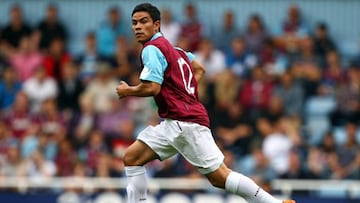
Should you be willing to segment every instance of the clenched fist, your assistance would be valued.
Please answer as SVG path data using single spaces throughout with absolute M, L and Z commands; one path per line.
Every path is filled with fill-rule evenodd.
M 121 99 L 127 96 L 127 95 L 126 91 L 129 86 L 125 81 L 121 81 L 119 85 L 118 85 L 116 89 L 119 99 Z

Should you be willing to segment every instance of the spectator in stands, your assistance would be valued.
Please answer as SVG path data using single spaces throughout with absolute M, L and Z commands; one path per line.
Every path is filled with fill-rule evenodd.
M 20 40 L 20 42 L 18 50 L 9 55 L 9 61 L 16 71 L 19 79 L 22 83 L 23 82 L 30 78 L 34 74 L 34 70 L 38 67 L 42 65 L 43 59 L 43 54 L 40 53 L 36 48 L 35 41 L 32 41 L 33 37 L 29 36 L 23 36 Z M 36 35 L 35 31 L 32 35 Z
M 326 60 L 328 52 L 332 51 L 336 51 L 337 49 L 336 45 L 332 38 L 328 32 L 328 27 L 326 23 L 319 23 L 316 28 L 315 31 L 313 38 L 314 44 L 315 53 L 320 56 L 321 60 L 322 64 L 321 62 L 322 67 L 324 67 Z
M 263 117 L 266 118 L 270 120 L 276 120 L 286 115 L 284 111 L 285 107 L 283 102 L 281 98 L 273 94 L 272 94 L 269 102 L 269 106 L 263 110 L 260 114 L 261 116 L 259 117 Z
M 56 37 L 50 42 L 49 51 L 47 55 L 45 57 L 43 62 L 47 75 L 53 78 L 57 81 L 61 81 L 61 74 L 62 70 L 66 64 L 72 60 L 72 56 L 67 51 L 65 48 L 65 43 L 63 39 L 58 37 Z
M 258 59 L 260 64 L 263 64 L 264 67 L 269 76 L 275 77 L 280 75 L 284 73 L 287 69 L 289 65 L 289 61 L 286 53 L 285 53 L 278 48 L 275 44 L 274 40 L 269 38 L 264 41 L 258 54 Z
M 318 147 L 316 147 L 306 148 L 307 152 L 307 160 L 306 167 L 308 175 L 311 178 L 315 178 L 315 179 L 319 178 L 326 179 L 331 178 L 330 163 L 330 161 L 336 152 L 337 146 L 332 129 L 325 133 L 321 142 Z
M 226 62 L 226 67 L 230 69 L 236 76 L 242 78 L 246 78 L 249 74 L 251 71 L 251 69 L 258 65 L 258 60 L 255 54 L 253 54 L 246 49 L 246 44 L 244 40 L 240 37 L 236 37 L 231 40 L 230 49 L 229 49 L 225 52 Z
M 280 76 L 280 80 L 278 84 L 274 87 L 273 94 L 278 97 L 280 97 L 283 103 L 285 114 L 291 116 L 301 116 L 303 108 L 304 97 L 304 93 L 302 88 L 299 84 L 295 82 L 292 75 L 290 71 L 287 71 L 281 75 Z
M 316 68 L 321 69 L 321 61 L 319 55 L 315 52 L 313 39 L 310 37 L 304 37 L 299 44 L 299 48 L 297 52 L 292 52 L 289 56 L 290 64 L 296 64 L 301 66 L 305 66 L 303 67 L 306 68 L 309 66 Z
M 40 124 L 36 123 L 34 123 L 28 130 L 25 137 L 24 138 L 21 143 L 21 155 L 23 159 L 27 159 L 31 157 L 31 156 L 35 151 L 39 151 L 46 159 L 50 160 L 54 160 L 55 156 L 57 152 L 57 142 L 54 141 L 51 136 L 50 136 L 43 131 L 42 130 Z
M 18 81 L 15 70 L 14 71 L 13 67 L 9 67 L 4 70 L 3 75 L 3 79 L 0 79 L 0 110 L 6 110 L 7 108 L 11 108 L 15 100 L 16 94 L 21 90 L 22 86 L 22 84 Z
M 324 74 L 323 78 L 324 82 L 331 86 L 334 90 L 337 86 L 339 86 L 346 82 L 346 73 L 341 61 L 341 57 L 337 51 L 333 50 L 327 52 L 325 56 L 326 61 L 326 65 L 324 70 Z
M 328 118 L 329 114 L 335 110 L 336 106 L 336 101 L 335 97 L 332 93 L 330 88 L 325 84 L 321 84 L 317 89 L 317 93 L 307 99 L 304 105 L 304 124 L 308 131 L 309 135 L 307 142 L 312 145 L 316 144 L 317 146 L 321 140 L 324 134 L 328 131 L 330 127 L 330 123 Z
M 329 164 L 328 160 L 329 158 L 335 150 L 334 148 L 334 151 L 324 151 L 324 149 L 316 147 L 310 147 L 307 151 L 307 157 L 306 164 L 301 164 L 306 167 L 306 174 L 307 172 L 306 178 L 317 179 L 326 179 L 330 178 Z M 328 136 L 324 139 L 328 139 L 331 138 L 327 135 Z
M 41 110 L 38 115 L 38 122 L 40 126 L 41 131 L 43 132 L 54 141 L 57 142 L 63 139 L 66 133 L 67 122 L 62 114 L 59 110 L 55 99 L 50 98 L 50 99 L 45 100 L 42 104 L 42 106 Z
M 33 76 L 26 80 L 23 84 L 23 90 L 29 99 L 30 104 L 31 104 L 30 108 L 32 112 L 39 112 L 42 104 L 45 100 L 52 98 L 56 98 L 58 94 L 58 89 L 56 81 L 52 78 L 46 75 L 45 68 L 40 66 L 36 68 Z
M 29 99 L 28 98 L 24 92 L 18 92 L 15 98 L 14 104 L 5 112 L 4 113 L 3 118 L 7 126 L 9 126 L 9 130 L 10 130 L 13 137 L 21 141 L 26 134 L 28 130 L 33 124 L 35 122 L 35 118 L 33 114 L 30 113 L 29 103 Z
M 126 30 L 126 26 L 122 20 L 121 12 L 119 8 L 115 6 L 114 6 L 109 9 L 107 14 L 108 19 L 106 21 L 102 22 L 97 31 L 96 32 L 96 36 L 97 48 L 100 55 L 104 57 L 110 57 L 114 55 L 116 48 L 116 41 L 118 37 L 128 38 L 128 35 Z
M 206 29 L 205 25 L 198 19 L 196 7 L 193 4 L 189 3 L 191 4 L 187 4 L 184 8 L 185 21 L 181 23 L 181 31 L 180 35 L 181 37 L 185 37 L 189 42 L 189 50 L 185 50 L 188 51 L 193 51 L 191 52 L 197 51 L 201 42 L 203 37 L 208 36 L 205 34 L 209 33 Z
M 319 149 L 325 153 L 327 155 L 329 155 L 335 152 L 336 151 L 337 143 L 336 143 L 332 129 L 325 133 L 325 134 L 319 146 Z
M 278 47 L 287 52 L 290 53 L 296 52 L 299 49 L 302 38 L 303 38 L 309 34 L 308 28 L 303 17 L 302 11 L 300 7 L 295 4 L 293 4 L 288 7 L 287 14 L 286 18 L 284 20 L 281 25 L 281 31 L 277 35 L 275 38 L 275 41 Z
M 120 177 L 124 169 L 123 170 L 122 164 L 119 164 L 120 161 L 112 156 L 111 154 L 107 153 L 102 153 L 99 157 L 98 163 L 96 169 L 96 177 L 110 178 L 113 177 Z M 115 186 L 113 182 L 109 180 L 103 183 L 106 184 L 110 186 Z M 107 188 L 109 189 L 103 189 L 106 191 L 118 191 L 115 189 Z
M 134 142 L 136 133 L 136 122 L 131 118 L 127 118 L 129 119 L 124 119 L 119 123 L 118 127 L 119 135 L 115 137 L 111 140 L 111 148 L 114 153 L 114 155 L 120 159 L 122 159 L 125 153 L 125 150 Z
M 130 52 L 128 51 L 132 49 L 129 46 L 129 42 L 125 39 L 121 37 L 118 37 L 116 41 L 116 49 L 115 53 L 110 59 L 110 63 L 112 68 L 111 71 L 112 75 L 116 77 L 117 79 L 126 81 L 130 81 L 131 74 L 140 68 L 139 67 L 132 67 L 131 65 L 132 55 L 128 53 Z
M 184 50 L 190 50 L 190 41 L 187 37 L 183 36 L 180 35 L 177 42 L 175 46 L 180 48 Z
M 231 10 L 227 10 L 229 11 L 225 11 L 222 17 L 222 23 L 220 27 L 216 29 L 214 35 L 212 35 L 212 38 L 216 47 L 217 48 L 224 52 L 230 48 L 231 47 L 231 43 L 234 38 L 240 36 L 240 31 L 237 25 L 236 21 L 236 17 L 233 11 Z
M 99 155 L 98 164 L 97 162 L 96 170 L 94 176 L 104 178 L 109 178 L 111 175 L 111 158 L 108 153 L 103 153 Z M 104 181 L 104 184 L 111 184 L 111 182 L 109 181 Z M 109 189 L 104 189 L 107 190 L 111 190 Z
M 18 153 L 17 149 L 18 145 L 18 141 L 12 136 L 11 131 L 6 125 L 5 121 L 0 120 L 0 177 L 5 176 L 16 176 L 16 166 L 15 166 L 18 162 L 15 163 L 15 151 Z M 16 160 L 21 160 L 19 155 Z M 17 150 L 12 150 L 15 149 Z
M 58 85 L 59 93 L 57 99 L 57 103 L 61 111 L 66 111 L 63 113 L 67 112 L 70 115 L 78 111 L 79 111 L 79 98 L 83 91 L 84 91 L 84 87 L 82 83 L 78 77 L 78 72 L 77 68 L 75 64 L 70 62 L 70 63 L 66 64 L 62 70 L 62 78 L 59 82 Z
M 105 141 L 109 144 L 110 144 L 112 139 L 116 137 L 121 136 L 121 128 L 120 126 L 129 119 L 133 119 L 130 111 L 126 105 L 125 101 L 121 101 L 121 102 L 118 101 L 118 97 L 114 96 L 114 97 L 110 98 L 110 105 L 109 110 L 100 114 L 99 115 L 97 121 L 97 128 L 103 132 L 107 140 Z
M 17 142 L 11 141 L 13 142 L 8 143 L 7 146 L 6 158 L 3 163 L 1 160 L 0 165 L 0 177 L 19 177 L 21 174 L 20 167 L 21 169 L 22 158 L 21 158 Z
M 269 161 L 266 157 L 261 148 L 261 146 L 258 146 L 258 142 L 255 142 L 251 144 L 250 148 L 250 152 L 251 153 L 246 156 L 242 157 L 242 158 L 237 167 L 240 171 L 259 182 L 268 182 L 272 180 L 277 177 L 276 173 L 275 172 L 271 167 L 269 163 Z
M 260 50 L 265 41 L 266 40 L 270 38 L 270 36 L 268 33 L 261 17 L 259 14 L 252 14 L 249 19 L 247 25 L 247 27 L 242 36 L 243 39 L 246 44 L 246 49 L 252 53 L 258 54 Z
M 201 40 L 198 51 L 196 52 L 195 53 L 197 60 L 201 63 L 206 67 L 206 72 L 205 77 L 204 79 L 211 83 L 214 83 L 218 74 L 225 70 L 226 66 L 225 61 L 225 57 L 222 51 L 221 51 L 213 46 L 213 42 L 209 39 L 206 38 Z
M 56 38 L 61 38 L 64 42 L 66 44 L 68 36 L 67 31 L 63 23 L 59 21 L 58 14 L 58 9 L 56 5 L 52 4 L 51 4 L 46 8 L 45 17 L 37 26 L 37 30 L 39 30 L 41 37 L 40 46 L 41 50 L 48 50 L 50 46 L 50 43 Z
M 95 129 L 96 125 L 97 115 L 95 112 L 93 102 L 93 98 L 90 97 L 84 94 L 82 94 L 79 99 L 80 112 L 75 112 L 73 117 L 68 126 L 68 133 L 70 137 L 72 143 L 75 148 L 81 148 L 85 145 L 89 135 L 91 131 Z
M 240 90 L 239 95 L 239 101 L 242 106 L 249 112 L 249 119 L 255 120 L 260 115 L 262 111 L 268 108 L 273 88 L 273 83 L 268 81 L 265 75 L 264 70 L 260 65 L 252 69 L 250 78 L 244 83 Z
M 20 40 L 23 36 L 27 36 L 31 33 L 31 29 L 23 19 L 23 17 L 22 8 L 17 3 L 10 8 L 10 22 L 6 25 L 2 31 L 1 38 L 1 45 L 4 51 L 7 53 L 15 51 L 18 48 Z
M 307 178 L 307 175 L 303 167 L 303 161 L 300 156 L 298 152 L 294 151 L 291 151 L 289 155 L 288 162 L 289 167 L 288 171 L 280 176 L 280 178 L 291 179 L 303 179 Z
M 3 72 L 9 65 L 7 58 L 5 58 L 5 54 L 2 50 L 1 45 L 1 27 L 0 30 L 0 81 L 3 77 Z
M 198 51 L 194 53 L 198 61 L 203 64 L 206 68 L 206 72 L 199 84 L 201 93 L 198 93 L 203 100 L 206 106 L 208 106 L 210 109 L 214 107 L 215 103 L 215 83 L 219 74 L 223 72 L 226 69 L 225 58 L 224 54 L 213 46 L 213 42 L 209 39 L 205 38 L 201 40 Z
M 71 144 L 68 139 L 62 139 L 58 144 L 58 150 L 54 161 L 57 167 L 57 176 L 63 177 L 64 176 L 68 176 L 72 175 L 76 164 L 78 160 L 77 153 Z
M 308 37 L 303 39 L 302 44 L 302 49 L 301 53 L 296 54 L 290 62 L 290 68 L 295 80 L 300 83 L 304 90 L 304 101 L 309 97 L 317 94 L 317 89 L 321 82 L 323 75 L 322 71 L 319 65 L 320 63 L 319 58 L 315 54 L 313 50 L 313 44 L 311 38 Z
M 93 101 L 95 112 L 100 113 L 109 112 L 111 108 L 111 99 L 115 97 L 116 97 L 116 92 L 114 90 L 118 84 L 118 83 L 115 78 L 111 74 L 111 68 L 109 64 L 107 63 L 102 63 L 104 62 L 98 64 L 96 78 L 89 83 L 85 90 L 84 94 Z
M 257 120 L 257 127 L 260 131 L 264 137 L 263 139 L 262 150 L 266 157 L 270 161 L 270 165 L 275 171 L 278 176 L 285 174 L 289 171 L 289 161 L 291 153 L 291 149 L 293 148 L 294 144 L 288 135 L 283 130 L 282 118 L 275 120 L 270 121 L 270 120 L 263 118 Z
M 103 60 L 99 53 L 98 54 L 97 47 L 96 36 L 94 32 L 88 32 L 86 35 L 84 42 L 85 42 L 85 50 L 75 59 L 75 63 L 79 66 L 79 71 L 78 75 L 80 79 L 84 85 L 88 84 L 90 80 L 91 80 L 95 77 L 96 73 L 96 67 L 98 62 L 102 60 Z
M 162 21 L 160 29 L 165 38 L 168 39 L 171 44 L 174 45 L 177 43 L 180 34 L 181 28 L 180 23 L 173 18 L 173 16 L 172 12 L 168 9 L 163 9 L 163 11 L 161 11 L 161 21 Z
M 238 103 L 233 102 L 229 105 L 222 111 L 218 111 L 214 116 L 213 125 L 217 127 L 214 128 L 215 133 L 214 133 L 218 141 L 226 148 L 230 150 L 238 156 L 244 155 L 249 153 L 249 147 L 252 140 L 252 129 L 251 124 L 249 120 L 246 115 L 246 110 Z
M 96 168 L 98 165 L 100 156 L 104 153 L 108 153 L 109 149 L 106 144 L 104 140 L 104 134 L 99 130 L 95 130 L 90 133 L 90 135 L 89 140 L 84 148 L 80 149 L 79 153 L 80 153 L 81 160 L 85 162 L 86 166 L 89 171 L 91 176 L 95 176 L 96 174 Z
M 337 103 L 337 107 L 335 111 L 331 115 L 332 125 L 339 126 L 343 125 L 350 120 L 355 122 L 360 120 L 360 71 L 356 66 L 351 66 L 347 69 L 346 82 L 337 86 L 335 90 L 336 99 Z
M 227 109 L 230 105 L 234 105 L 234 101 L 237 99 L 240 86 L 240 85 L 243 81 L 239 80 L 233 72 L 229 70 L 225 70 L 218 74 L 218 75 L 215 81 L 215 105 L 216 109 L 214 110 L 220 110 Z
M 31 182 L 35 184 L 40 183 L 56 175 L 57 170 L 56 166 L 53 161 L 49 160 L 46 160 L 42 153 L 39 151 L 34 151 L 30 158 L 23 161 L 21 168 L 21 175 L 29 177 Z
M 329 162 L 332 174 L 331 177 L 335 179 L 355 179 L 359 178 L 359 163 L 360 157 L 359 148 L 359 144 L 356 139 L 356 133 L 357 127 L 356 123 L 348 122 L 346 125 L 346 140 L 344 144 L 340 145 L 336 152 L 330 158 Z

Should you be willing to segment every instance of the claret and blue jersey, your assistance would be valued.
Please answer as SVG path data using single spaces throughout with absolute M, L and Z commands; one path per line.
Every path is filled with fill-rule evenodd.
M 209 127 L 209 119 L 205 108 L 198 99 L 197 92 L 197 81 L 196 81 L 191 68 L 191 61 L 193 61 L 195 57 L 192 53 L 186 52 L 178 48 L 174 48 L 162 35 L 161 33 L 158 33 L 153 36 L 151 40 L 145 43 L 141 55 L 141 61 L 143 69 L 140 75 L 140 79 L 157 83 L 161 85 L 161 90 L 159 94 L 154 97 L 158 107 L 159 117 L 197 123 Z
M 150 81 L 155 82 L 161 85 L 164 79 L 164 74 L 168 66 L 167 60 L 166 59 L 164 55 L 160 50 L 159 48 L 154 45 L 147 45 L 142 51 L 141 58 L 144 66 L 140 76 L 141 81 L 142 80 L 146 80 Z M 195 56 L 190 52 L 186 52 L 186 54 L 190 62 L 194 60 Z M 155 40 L 163 35 L 159 32 L 154 35 L 151 40 Z M 182 50 L 179 48 L 175 48 L 180 50 Z

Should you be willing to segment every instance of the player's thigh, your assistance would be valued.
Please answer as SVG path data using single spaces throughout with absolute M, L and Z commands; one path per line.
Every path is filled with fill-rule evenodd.
M 203 174 L 207 174 L 213 172 L 217 169 L 223 164 L 224 156 L 216 144 L 212 136 L 210 129 L 204 126 L 199 125 L 194 123 L 175 121 L 174 126 L 178 125 L 182 132 L 177 138 L 173 140 L 173 145 L 190 163 L 198 168 L 199 172 Z
M 140 166 L 144 165 L 149 162 L 153 160 L 158 158 L 157 154 L 147 145 L 141 141 L 137 140 L 135 142 L 128 147 L 126 151 L 123 159 L 125 166 Z
M 164 121 L 159 124 L 155 126 L 149 126 L 140 132 L 137 138 L 137 139 L 145 144 L 156 154 L 158 159 L 163 160 L 164 160 L 172 156 L 177 153 L 177 150 L 171 145 L 169 141 L 169 137 L 176 137 L 178 133 L 179 132 L 175 131 L 167 126 L 167 122 Z

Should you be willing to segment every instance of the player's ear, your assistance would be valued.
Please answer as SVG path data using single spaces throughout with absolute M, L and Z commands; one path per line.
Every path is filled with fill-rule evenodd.
M 154 22 L 154 29 L 158 32 L 160 32 L 160 20 L 158 20 Z

